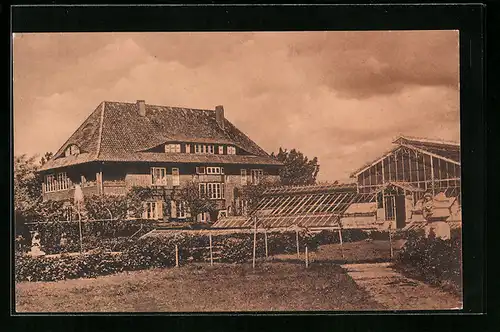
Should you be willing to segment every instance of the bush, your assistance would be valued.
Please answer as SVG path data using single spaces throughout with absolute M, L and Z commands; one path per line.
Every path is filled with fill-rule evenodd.
M 124 244 L 128 243 L 127 239 L 140 230 L 141 235 L 153 229 L 153 224 L 148 220 L 135 220 L 131 221 L 125 220 L 119 221 L 86 221 L 82 222 L 82 226 L 83 244 L 84 250 L 97 249 L 110 250 L 116 245 L 123 248 Z M 48 254 L 56 254 L 63 251 L 68 252 L 80 251 L 80 239 L 79 226 L 78 222 L 55 222 L 51 223 L 38 224 L 32 225 L 33 229 L 37 229 L 40 234 L 41 240 L 41 250 Z M 64 249 L 59 247 L 61 236 L 65 232 L 68 243 Z M 22 249 L 28 250 L 32 239 L 28 239 L 29 244 Z
M 62 255 L 58 258 L 17 256 L 15 269 L 16 281 L 52 281 L 83 277 L 92 277 L 115 273 L 121 271 L 129 271 L 153 268 L 171 267 L 175 265 L 175 245 L 178 246 L 181 265 L 191 261 L 207 261 L 210 257 L 208 235 L 203 235 L 180 233 L 170 233 L 160 237 L 149 237 L 137 240 L 120 240 L 123 247 L 120 255 L 114 255 L 100 251 L 74 256 Z M 253 234 L 249 233 L 238 233 L 240 234 L 214 235 L 212 239 L 214 258 L 220 258 L 217 262 L 234 263 L 244 262 L 251 259 L 253 255 Z M 296 232 L 268 233 L 268 250 L 273 254 L 296 253 Z M 302 249 L 306 244 L 310 250 L 317 250 L 317 243 L 311 235 L 306 232 L 299 233 Z M 260 233 L 257 237 L 257 257 L 263 257 L 265 253 L 264 234 Z
M 461 276 L 462 262 L 461 249 L 462 247 L 461 238 L 453 238 L 449 240 L 444 240 L 437 238 L 427 238 L 419 236 L 410 236 L 404 247 L 397 256 L 395 266 L 407 274 L 435 285 L 452 284 L 455 292 L 460 293 L 462 283 Z

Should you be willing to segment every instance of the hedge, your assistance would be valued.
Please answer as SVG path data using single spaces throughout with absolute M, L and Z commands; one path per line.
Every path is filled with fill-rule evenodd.
M 184 264 L 191 262 L 200 262 L 209 260 L 209 240 L 207 235 L 195 235 L 183 233 L 172 233 L 165 236 L 143 238 L 126 244 L 122 253 L 117 255 L 100 251 L 76 256 L 62 255 L 57 258 L 41 257 L 17 256 L 15 273 L 16 281 L 52 281 L 83 277 L 92 277 L 124 271 L 129 271 L 153 268 L 170 267 L 175 266 L 175 245 L 178 245 L 180 262 Z M 219 258 L 216 262 L 233 263 L 238 263 L 250 260 L 253 255 L 253 234 L 214 235 L 212 239 L 214 258 Z M 296 252 L 296 233 L 268 233 L 268 249 L 273 255 Z M 300 239 L 301 248 L 307 245 L 311 251 L 317 250 L 317 243 L 311 235 L 305 232 L 300 232 Z M 260 233 L 257 238 L 257 257 L 263 257 L 265 253 L 264 235 Z
M 462 257 L 461 253 L 462 249 L 462 244 L 461 237 L 456 237 L 449 240 L 444 240 L 432 237 L 428 238 L 411 235 L 403 248 L 396 257 L 395 266 L 398 270 L 411 277 L 423 280 L 431 284 L 439 286 L 445 286 L 454 292 L 460 294 L 462 286 Z

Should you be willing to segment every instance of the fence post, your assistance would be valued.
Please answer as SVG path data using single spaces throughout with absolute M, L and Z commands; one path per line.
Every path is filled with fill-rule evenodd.
M 264 230 L 265 242 L 265 253 L 267 259 L 268 257 L 268 243 L 267 234 L 267 230 Z
M 212 242 L 212 235 L 213 234 L 209 233 L 209 240 L 210 256 L 210 265 L 213 266 L 213 259 Z
M 301 259 L 300 258 L 300 254 L 299 243 L 299 233 L 297 229 L 296 231 L 296 240 L 297 254 L 297 258 Z
M 393 256 L 393 252 L 392 239 L 391 231 L 391 227 L 389 224 L 388 233 L 389 237 L 390 251 L 390 257 L 392 260 Z
M 309 265 L 309 261 L 308 248 L 306 244 L 305 249 L 305 261 L 306 267 L 307 269 Z
M 179 267 L 179 255 L 178 246 L 176 243 L 175 248 L 175 253 L 176 265 L 174 266 Z
M 341 255 L 342 259 L 346 258 L 344 257 L 343 248 L 343 241 L 341 228 L 339 226 L 339 233 L 340 245 Z
M 256 244 L 257 226 L 257 219 L 255 215 L 254 220 L 254 230 L 253 247 L 253 269 L 255 269 L 256 257 Z

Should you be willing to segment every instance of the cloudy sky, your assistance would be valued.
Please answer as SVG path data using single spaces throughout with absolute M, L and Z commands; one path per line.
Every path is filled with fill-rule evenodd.
M 47 151 L 55 152 L 102 100 L 134 102 L 140 98 L 151 104 L 213 109 L 218 104 L 224 105 L 226 117 L 268 152 L 276 151 L 279 147 L 296 148 L 310 157 L 317 156 L 321 165 L 319 181 L 347 180 L 350 172 L 390 148 L 392 139 L 400 134 L 459 141 L 459 71 L 458 31 L 409 31 L 402 32 L 184 33 L 112 33 L 16 34 L 14 38 L 14 153 L 41 154 Z

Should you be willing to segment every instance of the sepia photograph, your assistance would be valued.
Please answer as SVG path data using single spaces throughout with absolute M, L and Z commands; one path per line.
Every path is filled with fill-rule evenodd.
M 13 173 L 15 313 L 136 313 L 312 312 L 457 310 L 463 309 L 459 30 L 411 30 L 405 31 L 175 32 L 14 33 L 12 37 L 13 109 Z

